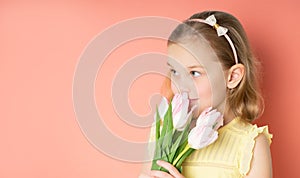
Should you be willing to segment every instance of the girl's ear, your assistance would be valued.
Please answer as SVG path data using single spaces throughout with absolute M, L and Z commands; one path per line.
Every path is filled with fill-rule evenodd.
M 236 87 L 241 81 L 244 76 L 245 70 L 245 68 L 243 64 L 237 64 L 233 65 L 228 71 L 227 86 L 230 89 L 232 89 Z

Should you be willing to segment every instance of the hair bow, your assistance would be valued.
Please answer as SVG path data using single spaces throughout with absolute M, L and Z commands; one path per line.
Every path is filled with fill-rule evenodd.
M 204 22 L 215 28 L 217 32 L 218 36 L 222 36 L 226 34 L 228 30 L 227 28 L 220 26 L 217 24 L 217 21 L 214 15 L 211 15 L 205 19 Z
M 209 25 L 213 27 L 217 32 L 218 37 L 223 36 L 224 36 L 230 45 L 233 53 L 234 55 L 235 63 L 238 64 L 238 59 L 236 50 L 234 45 L 232 41 L 228 35 L 226 34 L 228 30 L 227 28 L 223 27 L 218 24 L 217 25 L 217 21 L 214 15 L 210 15 L 210 16 L 205 19 L 206 20 L 200 19 L 196 19 L 198 18 L 192 19 L 187 20 L 190 21 L 194 21 L 204 23 Z

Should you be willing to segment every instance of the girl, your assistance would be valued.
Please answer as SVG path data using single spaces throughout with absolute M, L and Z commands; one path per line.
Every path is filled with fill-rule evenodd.
M 190 178 L 199 177 L 203 178 L 232 177 L 237 178 L 241 177 L 254 178 L 267 178 L 272 177 L 272 169 L 270 149 L 269 146 L 271 142 L 272 135 L 268 133 L 268 126 L 259 127 L 250 123 L 262 114 L 263 108 L 263 102 L 258 88 L 256 68 L 255 69 L 256 62 L 248 43 L 246 35 L 240 22 L 234 17 L 227 13 L 216 11 L 206 11 L 201 13 L 195 14 L 181 24 L 177 26 L 169 38 L 168 43 L 168 65 L 170 68 L 170 78 L 172 82 L 166 80 L 164 87 L 164 95 L 171 98 L 174 93 L 183 92 L 187 92 L 190 100 L 190 106 L 198 105 L 194 113 L 195 119 L 206 108 L 211 106 L 223 113 L 224 119 L 224 126 L 218 130 L 219 136 L 216 142 L 204 148 L 195 151 L 186 159 L 182 165 L 182 173 L 179 173 L 175 167 L 168 163 L 163 161 L 157 161 L 159 165 L 167 169 L 169 173 L 154 170 L 147 174 L 143 174 L 139 177 L 158 177 L 165 178 L 172 177 L 181 178 L 185 177 Z

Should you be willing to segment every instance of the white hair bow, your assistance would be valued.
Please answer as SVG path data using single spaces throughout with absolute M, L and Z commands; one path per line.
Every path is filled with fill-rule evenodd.
M 214 15 L 211 15 L 205 19 L 204 22 L 215 28 L 217 32 L 218 36 L 222 36 L 226 34 L 228 30 L 227 28 L 220 26 L 217 24 L 217 21 Z
M 217 24 L 217 21 L 214 15 L 210 15 L 210 16 L 205 19 L 206 20 L 200 19 L 196 19 L 198 18 L 192 19 L 187 20 L 190 21 L 195 21 L 207 24 L 211 26 L 217 31 L 217 34 L 220 38 L 220 36 L 224 36 L 230 45 L 232 49 L 234 55 L 235 63 L 238 64 L 238 59 L 236 50 L 234 45 L 232 41 L 228 35 L 226 34 L 228 31 L 228 29 Z

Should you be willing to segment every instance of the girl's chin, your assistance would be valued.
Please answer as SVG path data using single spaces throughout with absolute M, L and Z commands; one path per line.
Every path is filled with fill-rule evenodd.
M 193 116 L 194 118 L 199 116 L 199 110 L 200 108 L 199 107 L 198 100 L 190 100 L 189 107 L 188 108 L 189 112 L 194 106 L 193 112 Z
M 200 115 L 200 113 L 198 109 L 195 109 L 193 112 L 193 118 L 198 118 Z

